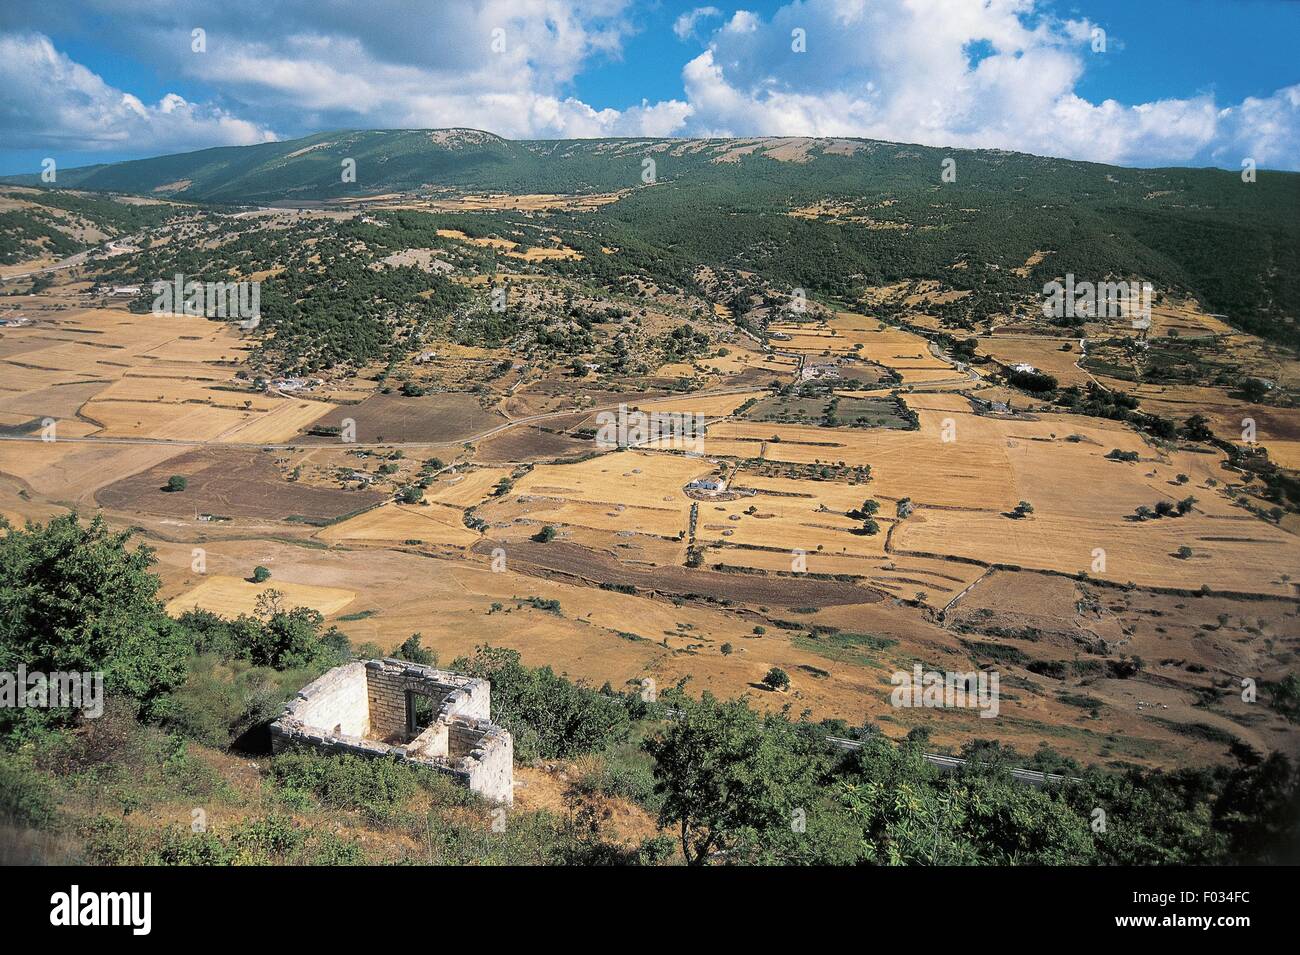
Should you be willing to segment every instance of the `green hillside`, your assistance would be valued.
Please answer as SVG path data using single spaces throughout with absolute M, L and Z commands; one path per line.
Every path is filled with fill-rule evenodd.
M 219 204 L 294 203 L 407 191 L 449 189 L 522 193 L 585 193 L 629 191 L 623 198 L 594 212 L 550 214 L 548 220 L 579 248 L 610 244 L 623 250 L 620 262 L 683 285 L 700 264 L 747 271 L 818 294 L 849 297 L 864 286 L 908 278 L 933 278 L 980 293 L 980 306 L 995 306 L 1001 297 L 1030 292 L 1067 271 L 1089 280 L 1130 277 L 1189 292 L 1240 327 L 1294 347 L 1300 346 L 1296 304 L 1300 291 L 1300 174 L 1260 171 L 1257 182 L 1244 183 L 1237 173 L 1210 169 L 1131 169 L 997 151 L 969 151 L 846 139 L 635 139 L 511 141 L 475 129 L 329 132 L 287 142 L 234 147 L 60 171 L 60 188 L 125 192 Z M 1038 249 L 1054 252 L 1025 278 L 1011 273 Z M 836 206 L 836 214 L 805 217 L 790 213 L 815 204 Z M 343 160 L 356 160 L 357 182 L 342 183 Z M 955 159 L 956 181 L 942 181 L 943 163 Z M 646 158 L 655 160 L 653 186 L 643 180 Z M 15 184 L 40 185 L 36 176 L 4 179 Z M 592 255 L 582 267 L 599 271 L 601 256 Z

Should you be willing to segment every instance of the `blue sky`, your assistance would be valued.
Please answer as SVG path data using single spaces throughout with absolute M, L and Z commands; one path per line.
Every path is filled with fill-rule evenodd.
M 47 155 L 65 166 L 298 136 L 331 128 L 471 125 L 519 139 L 616 135 L 855 135 L 943 146 L 994 147 L 1132 165 L 1216 165 L 1236 169 L 1247 156 L 1265 167 L 1300 169 L 1300 3 L 1269 0 L 758 0 L 740 5 L 618 0 L 368 0 L 364 4 L 337 0 L 91 0 L 7 0 L 0 10 L 0 173 L 35 171 Z M 205 49 L 192 50 L 194 28 L 205 30 Z M 804 49 L 792 49 L 795 30 L 803 32 Z
M 1101 24 L 1120 45 L 1112 57 L 1095 59 L 1078 90 L 1084 97 L 1137 103 L 1211 89 L 1219 89 L 1225 100 L 1238 101 L 1247 96 L 1265 96 L 1300 81 L 1300 3 L 1197 0 L 1099 0 L 1039 5 L 1064 17 L 1085 15 Z M 644 3 L 636 21 L 639 32 L 627 42 L 624 55 L 597 63 L 576 82 L 578 96 L 594 104 L 622 108 L 647 98 L 653 101 L 682 94 L 680 73 L 663 69 L 663 63 L 681 60 L 690 47 L 671 33 L 675 17 L 705 3 Z M 766 0 L 741 5 L 766 16 L 786 4 Z

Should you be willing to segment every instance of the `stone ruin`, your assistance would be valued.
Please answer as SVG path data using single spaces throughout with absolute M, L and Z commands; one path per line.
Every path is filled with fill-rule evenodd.
M 384 757 L 441 772 L 489 800 L 509 806 L 513 801 L 513 739 L 509 732 L 490 721 L 490 683 L 485 680 L 391 658 L 354 662 L 334 668 L 301 690 L 270 727 L 273 753 L 306 746 L 327 753 Z

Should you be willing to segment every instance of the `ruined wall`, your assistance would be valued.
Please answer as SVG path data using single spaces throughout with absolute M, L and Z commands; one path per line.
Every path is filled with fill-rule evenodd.
M 458 714 L 487 720 L 490 715 L 490 685 L 485 681 L 421 665 L 388 659 L 369 661 L 365 663 L 371 734 L 380 739 L 403 736 L 407 727 L 406 693 L 410 691 L 433 699 L 435 718 L 445 719 Z
M 445 758 L 449 756 L 450 726 L 446 721 L 437 721 L 424 730 L 418 737 L 410 742 L 407 747 L 408 753 L 423 757 L 434 757 Z
M 357 662 L 334 668 L 299 692 L 293 702 L 294 716 L 306 725 L 318 728 L 334 735 L 365 737 L 371 732 L 367 692 L 367 673 L 364 663 Z
M 456 720 L 447 725 L 449 731 L 447 749 L 447 755 L 452 758 L 458 758 L 468 755 L 474 751 L 486 734 L 486 730 L 480 729 L 477 721 Z
M 386 757 L 442 773 L 487 799 L 508 805 L 513 803 L 513 741 L 509 732 L 489 721 L 490 687 L 487 681 L 398 660 L 390 659 L 338 666 L 304 688 L 270 726 L 274 753 L 298 745 L 329 753 Z M 411 742 L 393 744 L 382 742 L 382 738 L 404 738 L 406 730 L 406 692 L 410 690 L 432 698 L 437 706 L 435 721 Z
M 511 734 L 495 724 L 479 721 L 479 727 L 485 731 L 474 749 L 461 762 L 469 771 L 469 789 L 497 802 L 511 806 L 513 802 L 513 740 Z
M 407 721 L 405 692 L 407 688 L 407 681 L 400 670 L 385 671 L 380 661 L 370 661 L 365 664 L 371 734 L 381 740 L 405 733 Z

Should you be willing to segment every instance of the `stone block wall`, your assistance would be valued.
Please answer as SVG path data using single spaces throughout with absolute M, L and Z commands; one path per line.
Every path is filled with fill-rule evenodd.
M 371 734 L 380 739 L 404 736 L 407 728 L 407 692 L 418 694 L 432 699 L 435 719 L 447 719 L 454 715 L 462 715 L 485 719 L 490 717 L 490 684 L 486 681 L 426 666 L 390 659 L 365 662 Z
M 457 719 L 449 723 L 449 732 L 447 750 L 447 755 L 455 759 L 469 754 L 475 750 L 485 735 L 486 731 L 479 728 L 479 721 L 473 721 Z

